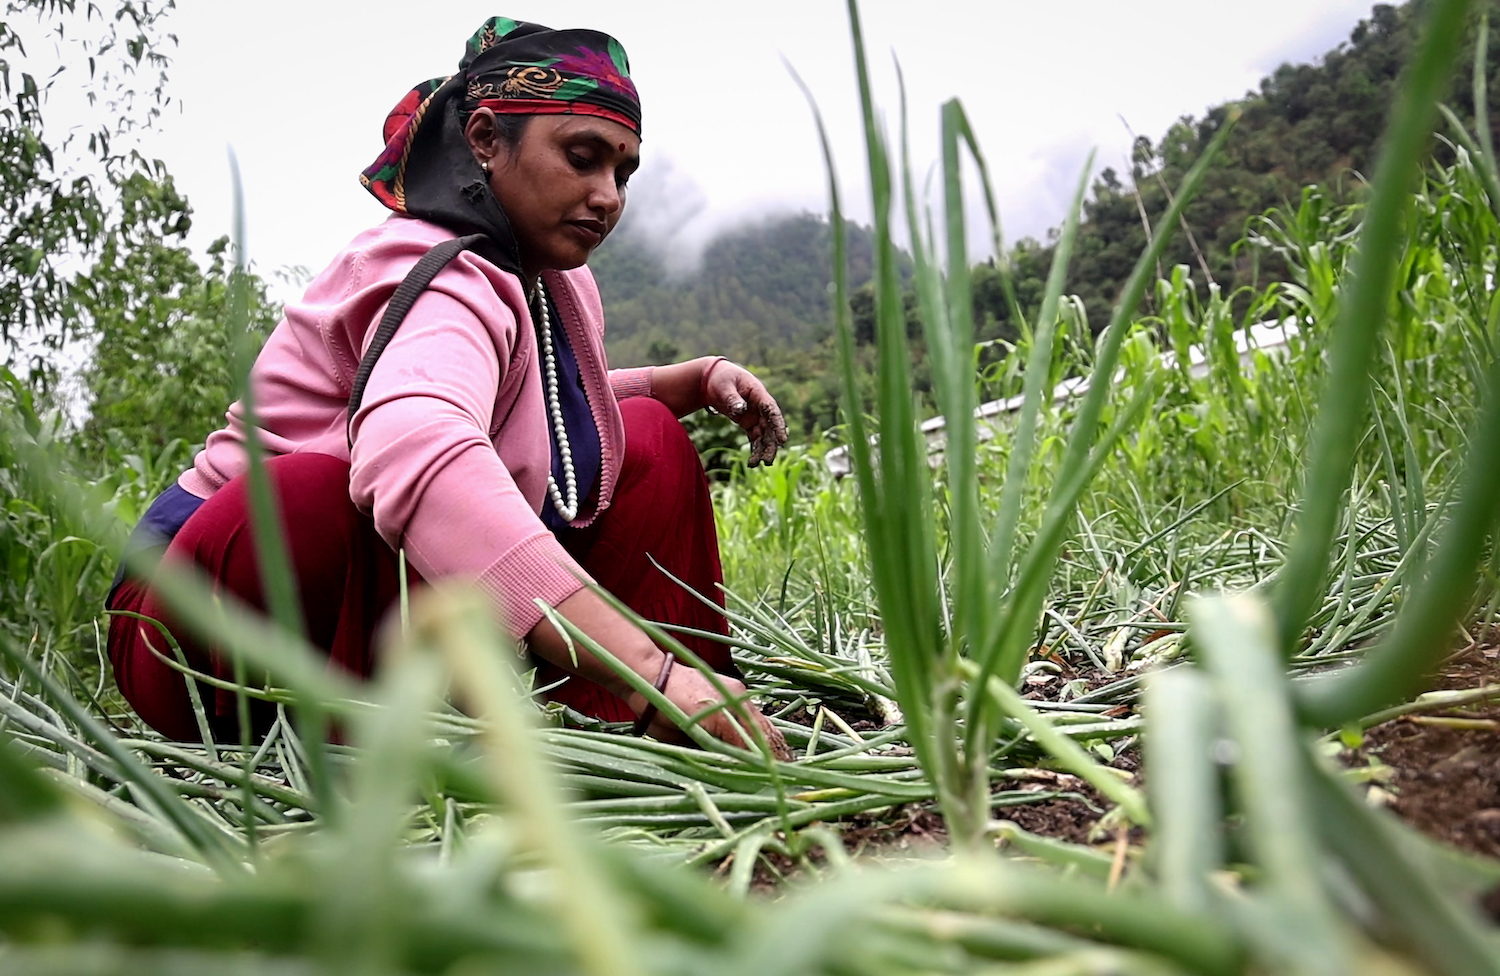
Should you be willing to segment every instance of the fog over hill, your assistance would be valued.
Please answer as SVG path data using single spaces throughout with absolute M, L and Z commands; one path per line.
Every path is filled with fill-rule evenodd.
M 722 229 L 702 243 L 667 226 L 625 222 L 590 261 L 606 307 L 611 361 L 617 364 L 656 363 L 712 353 L 762 363 L 820 344 L 830 334 L 831 227 L 820 215 L 781 213 Z M 870 279 L 874 242 L 868 229 L 848 224 L 851 283 L 858 287 Z

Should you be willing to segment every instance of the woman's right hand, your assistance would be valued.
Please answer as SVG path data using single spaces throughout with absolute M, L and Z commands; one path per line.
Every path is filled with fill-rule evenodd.
M 585 634 L 610 650 L 620 662 L 650 682 L 660 673 L 664 654 L 649 637 L 590 590 L 582 588 L 557 604 L 557 611 Z M 565 638 L 544 617 L 528 635 L 528 645 L 535 654 L 568 672 L 595 682 L 624 699 L 636 715 L 644 713 L 646 699 L 621 680 L 614 670 Z M 723 700 L 711 682 L 689 665 L 679 662 L 673 666 L 663 693 L 689 716 L 697 715 Z M 726 708 L 704 717 L 700 725 L 711 735 L 732 745 L 753 749 L 755 744 L 742 741 Z M 792 757 L 783 737 L 747 698 L 735 709 L 759 725 L 777 758 L 788 759 Z M 648 733 L 661 741 L 688 742 L 687 736 L 659 711 L 648 728 Z M 726 675 L 719 678 L 733 697 L 740 698 L 746 693 L 743 683 Z
M 745 715 L 759 726 L 775 757 L 782 760 L 790 760 L 794 757 L 782 734 L 758 708 L 745 697 L 746 689 L 742 681 L 721 674 L 718 678 L 732 697 L 739 699 L 740 704 L 721 707 L 701 720 L 699 726 L 714 737 L 731 745 L 754 750 L 754 743 L 744 741 L 736 730 L 736 721 L 743 728 Z M 694 716 L 718 705 L 723 699 L 712 683 L 700 671 L 680 662 L 673 667 L 662 693 L 687 715 Z M 689 742 L 685 733 L 658 709 L 646 733 L 661 742 Z M 634 693 L 629 700 L 639 713 L 644 707 L 644 697 Z

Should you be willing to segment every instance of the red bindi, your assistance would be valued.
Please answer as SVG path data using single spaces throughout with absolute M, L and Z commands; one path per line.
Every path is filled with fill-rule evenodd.
M 618 151 L 623 153 L 626 148 L 625 144 L 621 143 L 618 147 Z

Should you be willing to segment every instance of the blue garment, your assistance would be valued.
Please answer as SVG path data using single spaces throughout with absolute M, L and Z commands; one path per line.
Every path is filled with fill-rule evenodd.
M 191 515 L 205 502 L 174 483 L 154 500 L 133 530 L 126 543 L 124 556 L 120 562 L 106 602 L 111 602 L 124 577 L 127 559 L 155 549 L 158 558 Z
M 561 317 L 548 295 L 549 313 L 557 375 L 559 401 L 570 448 L 581 509 L 585 500 L 595 491 L 602 466 L 602 448 L 600 438 L 584 388 L 581 374 L 576 357 L 563 328 Z M 555 430 L 549 412 L 548 421 L 552 475 L 560 490 L 566 495 L 565 476 Z M 569 526 L 557 512 L 549 494 L 543 499 L 541 515 L 543 523 L 556 535 Z M 545 368 L 543 364 L 542 369 L 545 388 Z

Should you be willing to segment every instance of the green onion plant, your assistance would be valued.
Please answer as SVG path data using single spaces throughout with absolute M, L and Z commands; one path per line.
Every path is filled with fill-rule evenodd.
M 239 742 L 171 743 L 142 730 L 79 659 L 82 605 L 133 511 L 161 482 L 155 461 L 112 481 L 64 468 L 35 412 L 0 414 L 0 487 L 10 493 L 0 559 L 35 578 L 88 554 L 72 593 L 5 589 L 28 602 L 27 627 L 0 627 L 0 970 L 21 973 L 537 973 L 974 974 L 1500 973 L 1500 939 L 1475 904 L 1500 883 L 1500 865 L 1424 838 L 1368 804 L 1329 758 L 1329 739 L 1402 714 L 1492 699 L 1494 688 L 1415 697 L 1463 624 L 1495 609 L 1493 537 L 1500 494 L 1500 301 L 1494 297 L 1500 187 L 1482 96 L 1472 135 L 1448 112 L 1452 160 L 1420 168 L 1468 5 L 1431 0 L 1367 200 L 1338 209 L 1317 191 L 1253 222 L 1246 246 L 1280 254 L 1296 280 L 1251 294 L 1224 295 L 1156 265 L 1233 120 L 1187 173 L 1096 343 L 1063 287 L 1090 169 L 1084 169 L 1037 308 L 1009 299 L 1024 327 L 1010 362 L 985 375 L 977 369 L 963 175 L 973 165 L 1000 255 L 1000 229 L 977 137 L 958 101 L 941 109 L 940 235 L 916 194 L 904 106 L 895 150 L 879 125 L 855 2 L 849 5 L 876 228 L 876 370 L 861 375 L 849 317 L 842 200 L 828 144 L 837 328 L 854 486 L 836 484 L 809 450 L 776 479 L 721 485 L 722 522 L 730 559 L 729 642 L 798 759 L 718 742 L 657 696 L 694 745 L 653 742 L 535 701 L 510 647 L 474 595 L 438 587 L 415 592 L 369 684 L 332 672 L 306 639 L 264 469 L 251 482 L 270 616 L 238 604 L 192 573 L 163 567 L 153 581 L 185 628 L 235 662 L 233 681 L 193 673 L 165 634 L 161 658 L 184 676 L 241 697 Z M 893 214 L 903 207 L 923 343 L 946 428 L 936 471 L 914 397 Z M 846 852 L 859 831 L 935 806 L 948 834 L 925 855 Z M 1070 842 L 1020 827 L 1017 806 L 1066 799 L 1102 803 L 1104 844 Z M 1234 332 L 1265 318 L 1299 327 L 1281 353 L 1236 350 Z M 1018 415 L 1000 425 L 974 416 L 984 394 L 1021 395 Z M 251 699 L 270 703 L 278 718 L 258 742 L 244 721 Z M 1084 396 L 1055 404 L 1048 392 L 1069 371 L 1088 379 Z M 1107 762 L 1143 744 L 1145 786 Z M 640 621 L 666 647 L 684 632 Z

